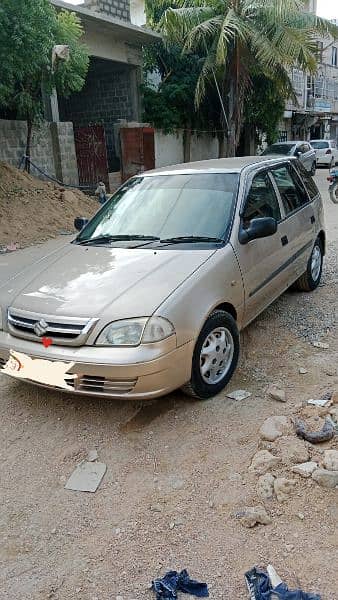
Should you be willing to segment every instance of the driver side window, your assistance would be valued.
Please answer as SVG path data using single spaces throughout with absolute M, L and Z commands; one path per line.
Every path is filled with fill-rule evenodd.
M 252 219 L 259 218 L 270 217 L 274 218 L 277 222 L 281 220 L 281 214 L 279 204 L 272 184 L 267 172 L 261 172 L 254 177 L 249 191 L 246 200 L 243 216 L 243 227 L 248 228 Z

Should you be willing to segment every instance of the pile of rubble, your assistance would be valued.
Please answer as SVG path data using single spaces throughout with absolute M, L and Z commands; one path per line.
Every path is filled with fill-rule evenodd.
M 258 448 L 252 459 L 249 471 L 256 479 L 256 495 L 260 502 L 257 506 L 246 508 L 236 513 L 243 526 L 252 527 L 258 524 L 266 525 L 271 523 L 271 517 L 267 510 L 269 502 L 275 500 L 280 503 L 288 502 L 303 479 L 328 489 L 338 488 L 338 452 L 337 448 L 338 418 L 338 393 L 334 392 L 325 395 L 322 400 L 310 402 L 300 406 L 292 417 L 283 416 L 273 416 L 266 419 L 260 427 Z M 298 517 L 303 520 L 304 515 L 299 512 Z M 313 441 L 306 441 L 308 436 Z

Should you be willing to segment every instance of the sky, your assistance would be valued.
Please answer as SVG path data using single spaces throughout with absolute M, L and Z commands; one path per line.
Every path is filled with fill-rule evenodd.
M 317 4 L 318 6 L 318 10 L 317 8 L 318 15 L 327 18 L 338 18 L 338 0 L 318 0 Z

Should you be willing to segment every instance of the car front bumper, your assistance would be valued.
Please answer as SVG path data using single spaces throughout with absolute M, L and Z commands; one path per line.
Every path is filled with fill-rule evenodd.
M 114 348 L 87 346 L 76 348 L 53 345 L 46 348 L 38 343 L 17 338 L 6 332 L 0 331 L 0 374 L 8 359 L 11 351 L 17 351 L 33 359 L 41 359 L 74 364 L 68 373 L 78 375 L 72 385 L 71 393 L 111 398 L 144 400 L 162 396 L 180 387 L 190 379 L 194 341 L 177 348 L 176 343 L 176 337 L 172 336 L 166 340 L 155 344 L 149 344 L 132 348 Z M 61 391 L 66 391 L 56 386 L 21 378 L 20 380 Z

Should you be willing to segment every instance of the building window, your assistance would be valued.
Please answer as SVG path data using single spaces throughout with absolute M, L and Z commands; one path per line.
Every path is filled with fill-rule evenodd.
M 332 54 L 331 63 L 332 65 L 337 67 L 338 65 L 338 48 L 334 46 L 332 48 Z
M 279 130 L 278 139 L 279 142 L 286 142 L 287 140 L 287 131 L 285 130 Z
M 332 79 L 327 79 L 326 84 L 326 97 L 329 99 L 333 99 L 335 94 L 335 81 Z
M 293 69 L 292 74 L 292 82 L 294 91 L 296 95 L 300 96 L 303 94 L 304 88 L 304 73 L 301 71 L 297 69 Z

